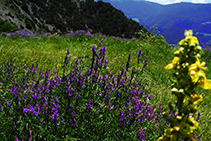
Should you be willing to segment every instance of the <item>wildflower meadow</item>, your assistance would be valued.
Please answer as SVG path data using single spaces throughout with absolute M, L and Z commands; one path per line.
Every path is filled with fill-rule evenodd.
M 192 39 L 192 32 L 185 33 L 186 38 L 180 42 L 176 48 L 172 48 L 167 44 L 162 36 L 148 35 L 141 33 L 143 38 L 138 39 L 134 38 L 130 39 L 126 39 L 98 34 L 93 35 L 82 30 L 80 30 L 63 35 L 47 33 L 40 33 L 34 34 L 23 31 L 17 31 L 13 33 L 1 33 L 0 38 L 0 133 L 0 140 L 9 141 L 13 140 L 20 141 L 44 141 L 101 140 L 135 140 L 150 141 L 163 140 L 167 141 L 190 140 L 203 140 L 207 141 L 211 139 L 211 103 L 210 105 L 211 94 L 209 78 L 211 79 L 211 72 L 206 70 L 211 70 L 211 54 L 209 48 L 202 50 L 196 40 L 190 41 L 187 37 Z M 196 58 L 189 59 L 187 64 L 184 55 L 191 55 L 187 53 L 193 53 Z M 189 46 L 194 46 L 194 48 L 187 51 Z M 174 72 L 166 69 L 171 69 L 178 72 Z M 203 68 L 206 72 L 202 72 Z M 182 129 L 186 127 L 189 129 Z

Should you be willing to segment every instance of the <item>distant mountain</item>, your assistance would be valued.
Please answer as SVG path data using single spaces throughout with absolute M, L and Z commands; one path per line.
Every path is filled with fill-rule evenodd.
M 184 2 L 173 4 L 163 5 L 156 3 L 143 0 L 103 0 L 104 2 L 108 2 L 116 8 L 122 11 L 127 17 L 139 22 L 140 25 L 144 25 L 148 28 L 157 25 L 161 35 L 162 35 L 166 38 L 167 42 L 171 44 L 175 44 L 179 42 L 184 36 L 184 29 L 193 29 L 195 36 L 200 37 L 199 39 L 202 46 L 211 46 L 211 4 L 196 4 Z
M 14 25 L 21 29 L 27 30 L 33 32 L 38 32 L 42 31 L 47 32 L 54 32 L 65 33 L 78 30 L 84 30 L 91 33 L 100 33 L 108 35 L 129 38 L 136 36 L 135 32 L 143 31 L 149 33 L 143 26 L 141 26 L 136 22 L 127 18 L 121 11 L 114 8 L 111 4 L 102 2 L 103 1 L 95 2 L 92 0 L 32 0 L 5 0 L 0 2 L 0 27 L 2 33 L 4 31 L 1 29 L 8 29 L 9 25 L 7 28 L 2 28 L 1 26 L 5 26 L 5 23 L 9 23 Z

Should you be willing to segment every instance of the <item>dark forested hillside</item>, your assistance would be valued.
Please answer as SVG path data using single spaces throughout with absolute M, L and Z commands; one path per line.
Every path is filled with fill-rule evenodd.
M 5 21 L 17 26 L 19 29 L 29 30 L 33 32 L 41 31 L 48 32 L 55 32 L 66 33 L 71 31 L 80 30 L 84 30 L 91 33 L 100 33 L 104 34 L 129 38 L 133 37 L 135 32 L 142 30 L 148 32 L 145 28 L 138 23 L 130 19 L 127 19 L 125 15 L 121 11 L 114 8 L 111 4 L 100 1 L 96 2 L 93 0 L 31 0 L 15 0 L 17 1 L 9 0 L 5 0 L 0 3 L 0 7 L 2 12 L 0 12 L 0 18 Z

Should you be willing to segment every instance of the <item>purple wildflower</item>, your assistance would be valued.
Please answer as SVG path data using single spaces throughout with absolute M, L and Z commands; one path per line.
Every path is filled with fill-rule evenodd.
M 138 140 L 140 140 L 144 141 L 145 136 L 144 133 L 145 135 L 144 129 L 141 128 L 138 132 L 137 134 L 138 136 Z
M 124 120 L 123 119 L 124 112 L 125 111 L 121 110 L 120 121 Z

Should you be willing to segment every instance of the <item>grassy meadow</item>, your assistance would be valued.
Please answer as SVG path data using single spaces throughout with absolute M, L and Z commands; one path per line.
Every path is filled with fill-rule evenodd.
M 154 141 L 163 134 L 163 130 L 169 125 L 163 119 L 161 114 L 164 110 L 169 111 L 168 104 L 169 101 L 175 101 L 175 97 L 171 92 L 171 83 L 170 78 L 173 74 L 173 70 L 165 70 L 164 68 L 167 64 L 171 63 L 174 57 L 174 53 L 176 49 L 170 48 L 162 37 L 148 36 L 144 39 L 124 39 L 102 35 L 90 35 L 83 32 L 77 34 L 62 36 L 58 34 L 37 36 L 32 37 L 23 35 L 6 36 L 5 34 L 0 35 L 0 90 L 1 104 L 0 121 L 1 125 L 0 130 L 0 136 L 5 140 L 30 140 L 117 140 L 141 140 L 141 138 L 147 141 Z M 211 141 L 211 90 L 207 90 L 197 87 L 197 92 L 203 96 L 203 101 L 199 104 L 198 111 L 202 114 L 198 121 L 199 127 L 195 133 L 204 141 Z M 41 96 L 45 95 L 47 100 L 59 98 L 58 107 L 56 105 L 57 112 L 54 117 L 48 117 L 55 109 L 47 114 L 43 112 L 33 112 L 33 110 L 38 111 L 43 108 L 37 106 L 43 104 L 41 98 L 29 97 L 36 93 Z M 209 49 L 201 51 L 201 60 L 206 62 L 208 69 L 205 73 L 208 79 L 211 79 L 211 53 Z M 144 109 L 137 114 L 134 114 L 136 102 L 133 99 L 139 99 L 140 105 Z M 49 108 L 54 106 L 51 102 L 46 102 Z M 127 124 L 126 117 L 127 114 L 131 117 Z M 65 117 L 66 124 L 62 124 L 62 119 Z M 93 53 L 98 57 L 94 62 Z M 134 92 L 130 98 L 131 91 L 136 91 L 136 97 Z M 98 102 L 102 104 L 103 108 L 99 108 Z M 123 115 L 122 110 L 124 111 L 124 120 L 120 120 Z M 122 101 L 126 102 L 130 106 L 125 106 Z M 139 59 L 140 63 L 136 60 L 139 53 Z M 29 108 L 29 103 L 35 108 Z M 50 124 L 55 128 L 49 129 Z M 116 94 L 121 95 L 119 100 Z M 46 124 L 40 125 L 44 120 Z M 28 112 L 24 111 L 28 106 Z M 68 100 L 68 93 L 71 100 Z M 94 53 L 95 48 L 98 53 Z M 139 119 L 139 114 L 143 117 Z M 68 110 L 64 110 L 65 106 Z M 68 118 L 72 119 L 68 122 Z M 132 70 L 135 66 L 135 71 Z M 198 114 L 195 114 L 196 119 Z M 59 118 L 56 121 L 55 117 Z M 6 104 L 8 102 L 12 104 Z

